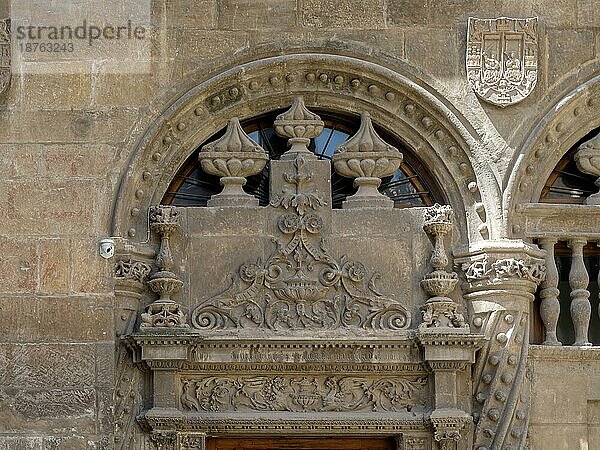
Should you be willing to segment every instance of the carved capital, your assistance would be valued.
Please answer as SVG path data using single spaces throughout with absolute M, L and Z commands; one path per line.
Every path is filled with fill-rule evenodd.
M 466 294 L 484 292 L 488 295 L 490 291 L 504 291 L 508 290 L 516 296 L 521 295 L 531 300 L 538 285 L 545 279 L 546 273 L 545 253 L 537 248 L 519 241 L 510 241 L 506 240 L 486 243 L 469 251 L 463 251 L 455 252 L 455 265 L 460 268 L 465 281 L 463 288 Z
M 177 436 L 176 432 L 172 431 L 153 431 L 150 436 L 150 441 L 152 445 L 154 450 L 177 450 Z
M 134 260 L 130 257 L 118 260 L 115 264 L 115 270 L 114 277 L 118 282 L 131 281 L 143 285 L 151 270 L 150 265 L 146 262 Z

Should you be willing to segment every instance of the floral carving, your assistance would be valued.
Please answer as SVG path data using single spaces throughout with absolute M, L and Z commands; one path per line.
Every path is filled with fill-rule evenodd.
M 410 312 L 393 299 L 384 296 L 377 290 L 376 283 L 380 275 L 376 272 L 370 276 L 362 263 L 351 260 L 345 256 L 337 260 L 331 255 L 322 236 L 324 229 L 324 222 L 318 210 L 327 203 L 317 194 L 306 190 L 306 185 L 311 184 L 312 174 L 304 169 L 306 163 L 302 154 L 291 163 L 294 171 L 283 175 L 286 181 L 294 187 L 293 192 L 284 192 L 273 199 L 270 206 L 287 210 L 294 208 L 296 212 L 286 212 L 279 216 L 277 226 L 282 235 L 279 239 L 274 239 L 275 249 L 272 255 L 265 261 L 248 262 L 240 266 L 230 286 L 222 293 L 201 303 L 191 314 L 193 327 L 204 330 L 238 328 L 264 328 L 276 331 L 312 329 L 335 329 L 347 327 L 395 330 L 408 328 L 410 324 Z
M 183 408 L 192 411 L 227 412 L 234 411 L 340 412 L 345 411 L 410 411 L 413 407 L 424 406 L 426 378 L 417 378 L 410 380 L 399 377 L 385 377 L 373 379 L 353 376 L 306 376 L 298 377 L 284 375 L 274 376 L 207 377 L 198 379 L 183 378 L 180 399 Z
M 519 260 L 512 258 L 499 259 L 492 263 L 486 258 L 463 264 L 462 267 L 468 282 L 489 280 L 491 281 L 512 278 L 517 278 L 526 279 L 537 284 L 544 280 L 546 273 L 546 266 L 542 260 Z
M 115 279 L 131 280 L 143 283 L 151 270 L 149 265 L 141 261 L 136 261 L 130 258 L 123 260 L 119 260 L 115 265 Z

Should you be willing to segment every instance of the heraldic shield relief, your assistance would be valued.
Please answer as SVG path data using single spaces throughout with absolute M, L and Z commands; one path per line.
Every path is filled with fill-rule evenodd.
M 516 19 L 504 18 L 486 19 L 469 18 L 467 44 L 466 66 L 468 79 L 472 87 L 478 96 L 488 102 L 502 107 L 519 102 L 529 95 L 535 87 L 537 80 L 538 51 L 537 46 L 537 18 Z
M 11 52 L 10 29 L 10 19 L 0 19 L 0 94 L 4 92 L 7 89 L 10 82 L 11 74 Z

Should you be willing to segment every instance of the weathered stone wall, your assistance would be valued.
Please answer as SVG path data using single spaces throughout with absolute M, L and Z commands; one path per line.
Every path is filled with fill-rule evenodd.
M 178 96 L 210 74 L 262 56 L 310 51 L 346 54 L 402 69 L 403 75 L 442 93 L 450 107 L 460 112 L 492 152 L 489 156 L 496 168 L 498 185 L 506 184 L 512 159 L 540 119 L 565 94 L 600 70 L 600 18 L 595 0 L 461 2 L 449 1 L 408 2 L 401 0 L 188 0 L 156 0 L 153 5 L 154 30 L 150 74 L 115 74 L 104 71 L 101 65 L 83 74 L 31 74 L 14 71 L 9 89 L 0 99 L 0 258 L 0 448 L 108 448 L 111 443 L 115 338 L 112 262 L 98 257 L 97 242 L 110 233 L 110 219 L 119 181 L 126 169 L 134 145 L 151 123 Z M 512 17 L 538 16 L 540 60 L 538 87 L 522 103 L 502 109 L 481 103 L 467 84 L 464 65 L 467 17 L 496 17 L 502 15 Z M 588 419 L 598 424 L 597 405 L 584 402 L 598 392 L 566 391 L 561 379 L 571 379 L 569 368 L 563 377 L 551 375 L 561 364 L 536 362 L 536 392 L 532 420 L 532 439 L 540 449 L 544 438 L 555 438 L 554 424 L 577 423 L 571 430 L 578 434 Z M 548 404 L 545 399 L 571 392 L 566 400 Z M 577 376 L 583 380 L 593 379 L 592 366 Z M 8 2 L 0 2 L 0 15 L 9 15 Z M 551 415 L 551 404 L 562 414 Z M 576 448 L 574 441 L 560 448 Z
M 594 449 L 600 447 L 600 387 L 598 381 L 600 366 L 597 349 L 560 348 L 560 349 L 536 346 L 530 350 L 529 367 L 533 385 L 532 406 L 530 425 L 530 440 L 533 448 L 548 448 L 548 442 L 552 443 L 552 450 L 583 449 Z

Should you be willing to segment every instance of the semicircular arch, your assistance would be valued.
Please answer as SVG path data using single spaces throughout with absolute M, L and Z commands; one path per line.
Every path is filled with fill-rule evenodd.
M 112 220 L 112 231 L 114 236 L 125 236 L 132 241 L 145 240 L 147 223 L 145 212 L 150 205 L 159 203 L 172 178 L 193 151 L 226 124 L 230 117 L 249 118 L 274 110 L 288 107 L 295 96 L 302 95 L 308 108 L 317 107 L 348 114 L 370 113 L 374 121 L 407 143 L 434 174 L 463 223 L 470 242 L 496 236 L 501 227 L 500 190 L 486 160 L 476 161 L 481 144 L 478 136 L 473 135 L 466 120 L 450 109 L 443 98 L 422 87 L 420 82 L 415 82 L 388 68 L 353 57 L 326 54 L 304 53 L 271 57 L 239 65 L 207 79 L 181 95 L 166 109 L 138 143 L 122 178 L 116 197 Z M 491 205 L 487 211 L 483 205 Z

